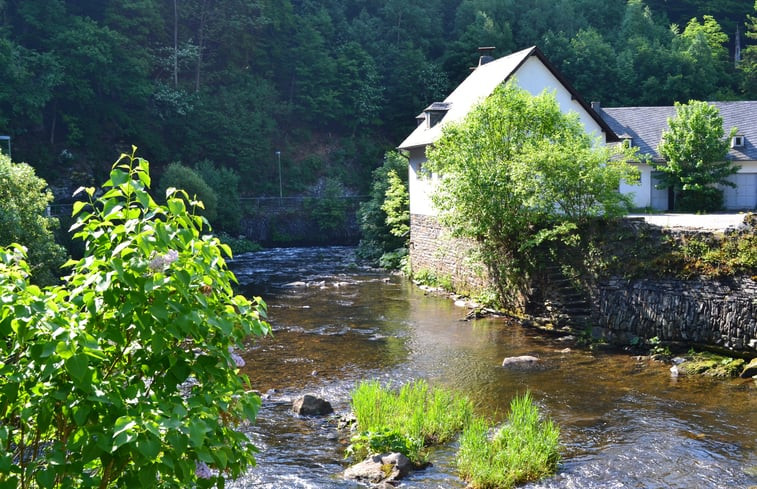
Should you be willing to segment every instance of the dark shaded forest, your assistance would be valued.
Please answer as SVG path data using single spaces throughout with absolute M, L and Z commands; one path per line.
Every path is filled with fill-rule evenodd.
M 347 193 L 366 194 L 372 170 L 381 164 L 382 155 L 412 129 L 415 115 L 431 102 L 442 99 L 477 63 L 479 46 L 496 46 L 495 57 L 536 44 L 588 100 L 600 100 L 604 106 L 670 104 L 691 99 L 722 100 L 757 98 L 757 4 L 741 0 L 422 0 L 0 0 L 0 135 L 11 136 L 13 161 L 26 161 L 54 186 L 79 186 L 101 182 L 118 154 L 136 145 L 159 175 L 172 161 L 191 166 L 209 163 L 238 173 L 242 196 L 279 195 L 279 163 L 285 195 L 304 194 L 325 181 L 338 182 Z M 734 63 L 736 30 L 740 31 L 742 62 Z

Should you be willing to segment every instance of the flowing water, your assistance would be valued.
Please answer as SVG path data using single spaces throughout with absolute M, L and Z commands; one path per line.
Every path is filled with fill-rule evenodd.
M 329 399 L 338 414 L 349 412 L 349 393 L 361 379 L 375 379 L 395 385 L 417 378 L 461 391 L 473 398 L 479 412 L 502 420 L 512 396 L 530 390 L 543 411 L 561 426 L 562 460 L 557 476 L 524 487 L 535 488 L 749 488 L 757 485 L 757 387 L 754 381 L 671 377 L 668 365 L 635 358 L 623 353 L 594 352 L 502 319 L 460 321 L 466 312 L 446 298 L 429 296 L 403 278 L 355 265 L 354 248 L 337 247 L 278 249 L 242 255 L 231 264 L 246 295 L 260 295 L 267 301 L 274 336 L 251 342 L 245 356 L 245 371 L 256 389 L 264 393 L 263 407 L 249 433 L 259 450 L 258 466 L 228 486 L 235 488 L 355 488 L 363 486 L 343 479 L 345 436 L 326 418 L 302 418 L 291 413 L 291 400 L 309 392 Z M 432 466 L 401 481 L 404 488 L 464 488 L 454 469 L 455 443 L 435 449 L 431 456 Z M 507 369 L 500 366 L 504 356 L 531 354 L 541 358 L 537 368 Z

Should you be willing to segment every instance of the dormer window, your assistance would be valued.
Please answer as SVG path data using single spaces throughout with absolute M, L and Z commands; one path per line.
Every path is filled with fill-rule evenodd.
M 426 116 L 427 127 L 430 128 L 434 127 L 437 124 L 443 119 L 449 109 L 449 104 L 442 102 L 434 102 L 428 107 L 423 111 Z
M 731 148 L 740 148 L 744 146 L 745 142 L 745 137 L 742 135 L 737 135 L 731 138 Z

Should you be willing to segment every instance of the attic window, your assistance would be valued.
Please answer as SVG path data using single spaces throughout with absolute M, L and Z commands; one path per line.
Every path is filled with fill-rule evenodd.
M 442 102 L 434 102 L 428 107 L 423 111 L 426 115 L 426 120 L 429 128 L 433 127 L 441 121 L 444 117 L 449 109 L 449 104 Z
M 630 148 L 634 147 L 633 138 L 630 136 L 622 136 L 620 137 L 621 145 L 625 148 Z
M 739 148 L 744 146 L 745 141 L 745 137 L 742 135 L 735 135 L 731 140 L 731 148 Z

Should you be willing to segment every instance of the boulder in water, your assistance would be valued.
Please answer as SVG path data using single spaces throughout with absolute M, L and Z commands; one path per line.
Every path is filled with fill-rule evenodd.
M 519 365 L 530 365 L 535 363 L 539 361 L 538 357 L 526 355 L 519 356 L 507 357 L 503 360 L 502 365 L 503 367 Z
M 302 397 L 295 400 L 293 404 L 293 411 L 299 415 L 310 416 L 314 416 L 325 415 L 333 413 L 333 409 L 331 405 L 328 401 L 309 394 L 307 394 Z
M 362 462 L 352 466 L 345 470 L 344 475 L 345 478 L 373 484 L 385 484 L 404 477 L 412 470 L 412 463 L 404 454 L 394 452 L 392 453 L 380 454 L 371 456 Z

